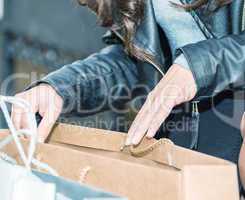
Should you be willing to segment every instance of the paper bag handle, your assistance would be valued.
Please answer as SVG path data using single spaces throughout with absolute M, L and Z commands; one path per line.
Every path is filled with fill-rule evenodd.
M 145 147 L 140 148 L 140 144 L 138 147 L 136 147 L 133 145 L 130 146 L 130 152 L 132 156 L 137 157 L 142 157 L 152 152 L 154 152 L 154 150 L 158 148 L 162 145 L 168 144 L 170 145 L 174 145 L 174 144 L 171 140 L 167 139 L 162 139 L 158 140 L 154 141 L 155 142 Z
M 136 146 L 136 147 L 132 145 L 129 149 L 130 154 L 135 157 L 144 157 L 151 160 L 155 161 L 172 166 L 173 166 L 173 154 L 174 144 L 171 140 L 164 138 L 163 139 L 157 140 L 151 140 L 154 141 L 150 144 L 143 147 L 142 143 L 144 143 L 144 139 L 143 141 L 140 145 Z
M 152 139 L 151 140 L 144 138 L 138 146 L 124 146 L 127 134 L 112 131 L 89 128 L 71 125 L 65 124 L 60 123 L 55 126 L 51 135 L 49 139 L 49 143 L 56 144 L 66 145 L 70 145 L 80 147 L 90 148 L 99 150 L 103 150 L 111 152 L 124 152 L 131 155 L 135 157 L 143 157 L 149 160 L 155 161 L 164 164 L 170 165 L 176 167 L 175 164 L 178 163 L 176 159 L 176 147 L 173 142 L 167 139 L 162 139 L 158 140 Z

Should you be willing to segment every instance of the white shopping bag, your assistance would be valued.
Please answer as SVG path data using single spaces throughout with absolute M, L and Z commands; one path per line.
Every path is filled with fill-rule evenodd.
M 55 185 L 53 184 L 45 183 L 42 181 L 28 170 L 22 167 L 8 163 L 5 161 L 0 160 L 0 199 L 3 200 L 55 200 L 56 190 Z
M 31 170 L 32 165 L 34 165 L 41 169 L 44 169 L 54 175 L 58 174 L 50 167 L 34 158 L 34 154 L 36 149 L 37 141 L 37 126 L 35 118 L 35 114 L 31 112 L 30 106 L 24 101 L 20 99 L 12 97 L 8 97 L 0 96 L 0 107 L 3 112 L 5 118 L 11 133 L 11 134 L 0 142 L 0 150 L 2 148 L 13 140 L 14 140 L 22 161 L 23 161 L 25 167 L 15 165 L 14 159 L 10 158 L 5 154 L 0 152 L 0 200 L 55 200 L 56 191 L 55 184 L 50 184 L 44 182 L 33 174 Z M 10 103 L 20 107 L 26 111 L 29 125 L 27 130 L 16 130 L 14 126 L 8 111 L 6 103 Z M 28 136 L 30 139 L 28 153 L 26 154 L 20 141 L 19 136 L 23 135 Z

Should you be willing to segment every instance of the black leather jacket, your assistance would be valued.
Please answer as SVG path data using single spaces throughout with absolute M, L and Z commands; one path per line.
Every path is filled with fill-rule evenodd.
M 228 87 L 230 89 L 244 89 L 245 85 L 245 32 L 242 31 L 242 23 L 244 0 L 234 0 L 232 4 L 222 8 L 211 15 L 208 10 L 212 9 L 212 0 L 208 5 L 196 11 L 190 12 L 198 25 L 207 38 L 207 40 L 194 44 L 190 44 L 178 49 L 175 56 L 176 56 L 182 52 L 185 56 L 189 64 L 191 70 L 195 78 L 198 88 L 198 99 L 200 99 L 214 96 Z M 155 60 L 158 65 L 154 68 L 160 67 L 164 73 L 168 68 L 168 59 L 167 54 L 159 43 L 163 43 L 162 38 L 156 23 L 151 0 L 148 0 L 145 19 L 138 31 L 134 42 L 136 46 L 143 48 L 148 52 L 155 56 Z M 187 0 L 186 3 L 191 2 Z
M 149 60 L 145 62 L 138 62 L 126 56 L 122 49 L 122 45 L 118 44 L 109 46 L 97 54 L 85 60 L 81 60 L 66 66 L 34 84 L 35 85 L 43 82 L 52 85 L 63 99 L 66 105 L 71 104 L 76 105 L 81 102 L 76 102 L 74 95 L 80 93 L 85 101 L 83 107 L 95 107 L 107 94 L 106 88 L 111 88 L 119 84 L 126 84 L 131 90 L 137 83 L 143 83 L 152 89 L 161 77 L 159 71 L 164 74 L 171 65 L 172 58 L 167 47 L 167 38 L 157 25 L 152 0 L 146 0 L 146 6 L 145 17 L 138 29 L 134 41 L 134 45 L 153 55 L 155 61 L 154 63 Z M 231 85 L 230 89 L 244 89 L 245 71 L 245 33 L 241 31 L 244 0 L 234 0 L 232 4 L 223 8 L 211 15 L 206 12 L 206 7 L 191 13 L 197 24 L 205 35 L 207 40 L 195 44 L 191 44 L 178 49 L 175 56 L 182 52 L 186 57 L 189 63 L 190 68 L 195 78 L 198 88 L 198 93 L 197 98 L 200 99 L 213 96 Z M 110 31 L 104 36 L 104 41 L 115 44 L 115 39 L 122 39 L 121 33 L 117 31 Z M 88 83 L 88 81 L 80 81 L 78 80 L 90 79 L 96 75 L 103 79 L 106 87 L 98 87 L 97 83 Z M 125 95 L 123 90 L 119 89 L 116 92 L 118 97 Z M 118 62 L 112 62 L 115 58 Z M 109 106 L 105 103 L 105 109 Z M 156 82 L 156 75 L 158 78 Z M 82 92 L 78 89 L 81 88 Z M 102 60 L 102 62 L 97 61 Z
M 152 0 L 146 0 L 146 11 L 144 20 L 140 26 L 133 41 L 135 46 L 143 49 L 154 56 L 154 63 L 149 60 L 143 62 L 130 57 L 124 52 L 122 44 L 116 41 L 123 39 L 119 31 L 110 31 L 103 39 L 108 43 L 112 43 L 108 47 L 97 53 L 83 60 L 79 60 L 60 69 L 50 74 L 43 79 L 34 84 L 47 83 L 51 85 L 64 100 L 64 106 L 70 112 L 76 112 L 77 108 L 83 111 L 84 109 L 97 111 L 93 108 L 108 109 L 113 104 L 117 104 L 118 101 L 127 101 L 128 91 L 132 91 L 136 88 L 143 85 L 148 87 L 147 93 L 155 86 L 161 77 L 159 71 L 165 73 L 171 65 L 172 58 L 182 52 L 187 59 L 191 70 L 196 80 L 198 88 L 198 94 L 196 98 L 202 99 L 207 97 L 211 97 L 228 87 L 233 90 L 236 89 L 244 89 L 245 81 L 245 33 L 241 31 L 243 0 L 233 0 L 232 4 L 221 9 L 211 16 L 205 13 L 207 9 L 203 8 L 196 12 L 191 13 L 196 22 L 205 35 L 207 40 L 194 44 L 187 45 L 177 50 L 176 55 L 171 55 L 167 46 L 168 39 L 158 26 L 153 8 Z M 206 112 L 200 109 L 202 114 L 200 133 L 201 137 L 198 149 L 203 152 L 237 162 L 241 141 L 240 131 L 234 131 L 231 127 L 226 124 L 219 121 L 212 112 Z M 190 146 L 183 144 L 181 137 L 187 138 L 185 129 L 180 135 L 177 131 L 172 131 L 173 135 L 169 137 L 178 144 L 185 146 Z M 179 121 L 178 116 L 175 111 L 174 121 Z M 231 107 L 231 103 L 224 103 L 226 111 L 228 106 Z M 107 99 L 111 96 L 108 91 L 113 91 L 113 98 Z M 181 112 L 179 117 L 183 117 L 186 114 Z M 206 101 L 202 101 L 204 105 L 206 110 Z M 197 133 L 198 128 L 194 130 Z M 218 133 L 222 130 L 222 134 Z
M 199 92 L 198 96 L 213 96 L 228 87 L 231 89 L 245 89 L 245 32 L 242 31 L 242 24 L 244 1 L 242 0 L 235 0 L 232 4 L 221 9 L 212 16 L 206 14 L 204 8 L 195 13 L 195 12 L 192 13 L 200 27 L 206 34 L 209 39 L 205 41 L 188 45 L 179 49 L 178 53 L 183 52 L 189 64 L 197 83 Z

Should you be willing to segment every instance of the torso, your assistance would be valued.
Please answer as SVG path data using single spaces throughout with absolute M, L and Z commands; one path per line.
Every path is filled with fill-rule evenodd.
M 167 36 L 172 53 L 173 55 L 177 48 L 181 47 L 185 45 L 207 39 L 193 18 L 190 13 L 175 8 L 168 2 L 170 1 L 162 0 L 152 0 L 155 14 L 156 20 L 159 25 L 163 30 Z M 174 0 L 174 2 L 180 3 L 179 0 Z

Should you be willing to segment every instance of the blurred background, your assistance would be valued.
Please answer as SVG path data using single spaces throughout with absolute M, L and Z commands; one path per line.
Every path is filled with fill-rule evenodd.
M 96 17 L 86 8 L 81 7 L 73 0 L 0 0 L 0 16 L 1 20 L 0 27 L 1 32 L 0 39 L 0 58 L 1 63 L 0 68 L 0 73 L 1 95 L 13 95 L 21 91 L 32 82 L 61 67 L 78 59 L 82 59 L 95 52 L 101 49 L 104 45 L 101 39 L 106 30 L 105 30 L 96 25 Z M 78 123 L 81 125 L 112 129 L 125 130 L 125 124 L 120 127 L 111 123 L 109 125 L 103 122 L 97 117 L 101 114 L 95 116 L 82 119 L 74 117 L 70 123 Z M 102 114 L 102 119 L 115 119 L 114 113 L 106 112 Z M 0 129 L 6 126 L 2 116 L 0 122 Z

